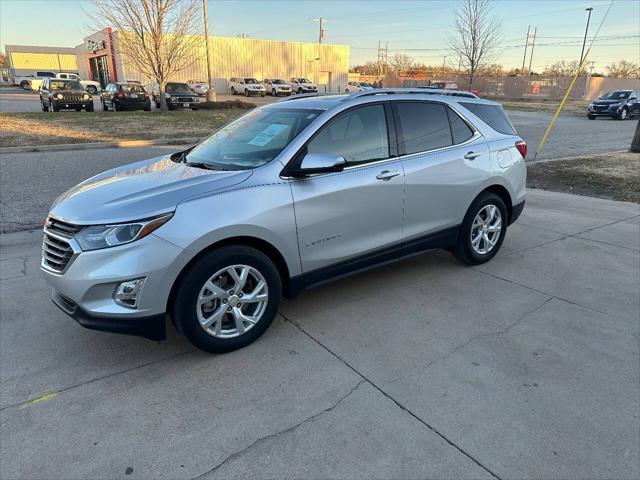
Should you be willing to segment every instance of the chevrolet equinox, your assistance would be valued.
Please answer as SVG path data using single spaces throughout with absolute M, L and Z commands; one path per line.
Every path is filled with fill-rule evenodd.
M 53 205 L 44 227 L 42 271 L 53 288 L 52 301 L 80 324 L 91 329 L 140 335 L 153 339 L 164 339 L 167 314 L 179 332 L 197 347 L 210 352 L 227 352 L 247 345 L 264 333 L 275 317 L 281 297 L 292 298 L 303 289 L 354 272 L 431 249 L 447 248 L 463 263 L 479 264 L 490 260 L 502 246 L 508 227 L 520 215 L 525 203 L 526 147 L 499 104 L 480 99 L 468 92 L 430 89 L 376 89 L 345 95 L 294 97 L 252 110 L 187 150 L 119 167 L 86 180 L 60 196 Z

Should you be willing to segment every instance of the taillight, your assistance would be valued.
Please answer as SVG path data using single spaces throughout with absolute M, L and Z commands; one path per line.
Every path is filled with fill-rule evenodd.
M 144 98 L 149 98 L 149 94 L 148 93 L 144 93 Z
M 521 155 L 524 160 L 526 158 L 527 150 L 527 146 L 526 142 L 521 140 L 522 141 L 516 141 L 515 146 Z
M 119 92 L 121 93 L 117 93 L 116 97 L 119 98 L 123 98 L 125 97 L 124 93 L 123 93 Z

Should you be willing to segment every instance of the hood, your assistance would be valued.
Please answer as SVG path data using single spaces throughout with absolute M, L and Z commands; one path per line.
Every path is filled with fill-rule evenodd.
M 627 102 L 628 99 L 618 99 L 614 100 L 604 99 L 597 99 L 592 102 L 593 104 L 598 105 L 610 105 Z
M 174 210 L 178 204 L 188 199 L 240 183 L 251 177 L 252 171 L 213 171 L 190 166 L 172 161 L 169 156 L 165 156 L 131 164 L 104 172 L 77 185 L 63 194 L 55 201 L 50 213 L 61 220 L 76 224 L 102 224 L 124 222 L 146 218 Z

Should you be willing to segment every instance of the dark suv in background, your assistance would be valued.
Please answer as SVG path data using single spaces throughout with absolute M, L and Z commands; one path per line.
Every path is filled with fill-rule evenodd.
M 169 110 L 184 109 L 198 110 L 199 96 L 191 89 L 187 83 L 173 82 L 166 83 L 165 92 L 165 101 Z M 157 84 L 153 84 L 150 88 L 153 100 L 157 108 L 160 108 L 161 99 L 159 89 Z
M 63 109 L 72 109 L 78 111 L 84 109 L 88 112 L 94 111 L 94 108 L 92 96 L 85 91 L 79 81 L 75 80 L 67 79 L 45 78 L 42 82 L 39 92 L 42 111 L 52 111 L 56 112 Z
M 151 103 L 149 95 L 139 83 L 126 82 L 128 83 L 111 83 L 102 91 L 100 96 L 103 111 L 109 111 L 111 108 L 113 111 L 130 110 L 140 110 L 151 111 Z
M 631 90 L 619 90 L 605 93 L 604 95 L 593 101 L 589 104 L 587 116 L 591 121 L 598 116 L 606 116 L 622 120 L 635 116 L 640 115 L 640 92 Z

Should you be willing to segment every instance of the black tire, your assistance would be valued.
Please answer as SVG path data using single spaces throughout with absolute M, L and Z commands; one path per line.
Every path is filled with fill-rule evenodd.
M 80 112 L 82 110 L 81 106 L 80 108 L 76 107 L 75 110 L 76 112 Z
M 46 105 L 45 104 L 43 100 L 41 100 L 41 107 L 43 112 L 47 112 L 49 109 L 50 108 Z
M 236 94 L 236 92 L 234 87 L 231 87 L 231 93 L 234 97 Z
M 302 94 L 302 88 L 298 88 L 297 92 L 298 94 Z
M 94 106 L 93 104 L 86 106 L 86 111 L 89 112 L 94 112 Z
M 117 112 L 119 109 L 117 105 L 117 102 L 116 101 L 112 101 L 112 108 L 114 112 Z
M 484 192 L 477 197 L 469 208 L 465 216 L 458 235 L 457 243 L 451 250 L 455 257 L 462 262 L 467 264 L 474 265 L 485 263 L 494 257 L 499 250 L 504 240 L 507 231 L 508 217 L 506 206 L 501 197 L 494 193 L 488 192 Z M 471 240 L 471 232 L 473 221 L 481 210 L 488 205 L 493 205 L 497 207 L 500 212 L 501 218 L 501 230 L 497 242 L 491 250 L 484 254 L 480 254 L 474 250 Z
M 272 89 L 271 94 L 274 97 L 278 96 L 277 95 L 277 93 L 275 89 Z
M 190 267 L 186 273 L 181 277 L 174 294 L 170 315 L 174 324 L 180 333 L 190 342 L 199 349 L 212 353 L 220 353 L 229 352 L 247 346 L 261 336 L 271 324 L 277 313 L 282 291 L 281 280 L 277 269 L 271 260 L 261 252 L 251 247 L 240 245 L 231 245 L 219 248 L 206 254 Z M 196 306 L 199 293 L 206 281 L 218 271 L 232 265 L 247 265 L 258 270 L 265 280 L 269 292 L 266 308 L 258 322 L 249 330 L 235 338 L 218 338 L 206 332 L 198 320 Z
M 628 114 L 628 110 L 625 106 L 620 112 L 617 117 L 620 120 L 625 120 L 630 117 L 629 116 Z
M 20 83 L 20 87 L 24 90 L 30 90 L 29 82 L 25 80 L 24 80 Z
M 105 100 L 101 100 L 101 102 L 102 110 L 106 112 L 108 111 L 108 107 L 107 107 L 105 102 L 103 101 Z
M 57 112 L 59 111 L 59 107 L 55 104 L 56 103 L 50 102 L 50 106 L 49 107 L 52 112 Z
M 247 97 L 251 96 L 250 95 L 249 91 L 247 90 L 249 89 L 245 89 L 244 91 L 244 95 Z
M 587 118 L 590 120 L 595 120 L 596 118 L 596 116 L 594 115 L 587 115 Z

